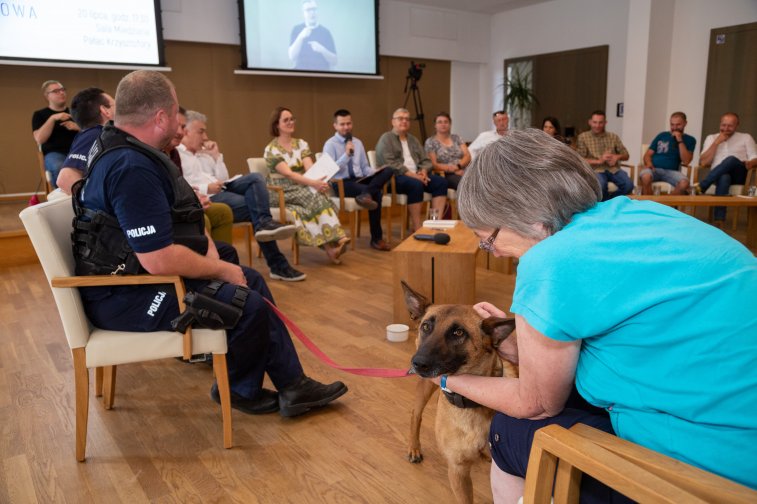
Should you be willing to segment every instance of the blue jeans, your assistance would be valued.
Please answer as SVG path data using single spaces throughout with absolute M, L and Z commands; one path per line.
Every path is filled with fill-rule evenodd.
M 445 178 L 437 175 L 429 174 L 429 182 L 425 187 L 420 180 L 404 175 L 399 175 L 395 176 L 396 186 L 397 192 L 408 196 L 408 204 L 423 202 L 423 192 L 430 192 L 432 197 L 441 196 L 447 196 L 447 192 L 448 184 Z
M 714 183 L 716 184 L 716 195 L 728 195 L 731 184 L 744 184 L 746 179 L 746 168 L 745 163 L 733 156 L 729 156 L 722 161 L 719 165 L 713 168 L 700 184 L 700 187 L 703 193 Z M 726 207 L 714 207 L 714 220 L 719 221 L 725 220 L 726 212 Z
M 601 172 L 595 172 L 601 187 L 602 193 L 602 201 L 605 201 L 614 197 L 629 194 L 633 191 L 633 183 L 627 173 L 620 168 L 617 172 L 613 173 L 608 170 Z M 618 187 L 617 191 L 610 194 L 608 191 L 608 182 L 612 182 Z
M 272 220 L 270 211 L 269 196 L 265 179 L 259 173 L 250 173 L 226 184 L 224 190 L 217 194 L 210 196 L 211 201 L 226 204 L 231 208 L 234 216 L 234 222 L 243 222 L 248 221 L 252 222 L 254 228 L 258 228 L 262 224 Z M 288 261 L 280 251 L 275 241 L 257 242 L 270 269 L 279 270 L 288 265 Z
M 51 179 L 51 184 L 54 189 L 57 188 L 57 180 L 59 173 L 68 154 L 59 152 L 50 152 L 44 155 L 44 160 L 45 170 L 50 173 Z

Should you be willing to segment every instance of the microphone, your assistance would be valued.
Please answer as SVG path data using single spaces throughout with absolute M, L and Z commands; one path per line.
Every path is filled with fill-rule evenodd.
M 451 239 L 449 234 L 445 233 L 436 233 L 432 235 L 428 234 L 417 234 L 413 235 L 416 240 L 427 241 L 432 241 L 440 245 L 445 245 L 450 242 Z
M 345 143 L 350 142 L 352 139 L 353 138 L 351 133 L 347 133 L 345 136 Z M 354 155 L 354 150 L 355 149 L 351 148 L 347 151 L 350 156 Z

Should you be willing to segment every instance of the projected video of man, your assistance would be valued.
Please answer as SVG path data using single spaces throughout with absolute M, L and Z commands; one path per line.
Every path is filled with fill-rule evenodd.
M 337 56 L 333 37 L 328 29 L 319 24 L 317 14 L 318 7 L 316 0 L 303 0 L 302 7 L 305 22 L 295 26 L 291 33 L 288 53 L 289 59 L 294 62 L 294 69 L 303 70 L 332 70 L 337 63 Z

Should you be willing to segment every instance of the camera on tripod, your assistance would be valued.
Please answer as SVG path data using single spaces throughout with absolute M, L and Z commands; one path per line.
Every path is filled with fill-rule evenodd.
M 426 67 L 426 63 L 416 63 L 412 60 L 408 71 L 407 79 L 410 79 L 414 81 L 417 81 L 421 79 L 423 73 L 423 69 Z

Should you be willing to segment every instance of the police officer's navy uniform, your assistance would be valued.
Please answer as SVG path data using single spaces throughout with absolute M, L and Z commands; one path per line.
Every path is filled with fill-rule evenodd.
M 173 244 L 175 227 L 172 217 L 175 187 L 168 170 L 153 157 L 133 148 L 125 147 L 108 151 L 96 157 L 78 199 L 83 207 L 90 210 L 99 210 L 116 218 L 131 249 L 139 253 L 152 252 Z M 252 269 L 241 266 L 251 291 L 244 304 L 242 317 L 235 327 L 227 330 L 228 347 L 227 362 L 232 393 L 248 399 L 255 399 L 261 392 L 264 373 L 268 374 L 276 388 L 280 390 L 296 382 L 303 376 L 303 370 L 290 337 L 283 324 L 265 303 L 263 298 L 273 301 L 272 295 L 260 274 Z M 170 322 L 179 315 L 176 293 L 171 285 L 146 285 L 142 286 L 92 287 L 80 289 L 86 313 L 93 324 L 102 329 L 136 331 L 171 330 Z M 230 303 L 237 289 L 234 285 L 224 284 L 213 297 Z M 199 292 L 208 284 L 207 280 L 185 279 L 187 289 Z M 107 126 L 100 139 L 119 132 L 115 127 Z M 219 253 L 225 256 L 234 253 L 221 247 Z

